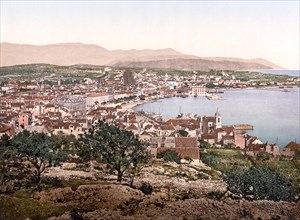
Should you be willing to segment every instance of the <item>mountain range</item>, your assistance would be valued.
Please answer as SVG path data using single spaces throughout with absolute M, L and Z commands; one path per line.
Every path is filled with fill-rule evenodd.
M 170 48 L 154 50 L 149 49 L 139 50 L 109 50 L 94 44 L 70 43 L 55 44 L 36 46 L 38 45 L 32 45 L 5 43 L 0 43 L 0 66 L 8 66 L 24 64 L 41 63 L 60 65 L 65 66 L 79 64 L 104 65 L 108 66 L 131 67 L 153 68 L 166 69 L 200 70 L 205 71 L 212 69 L 236 70 L 259 69 L 283 69 L 283 68 L 264 59 L 246 59 L 222 57 L 199 57 L 197 56 L 184 54 Z

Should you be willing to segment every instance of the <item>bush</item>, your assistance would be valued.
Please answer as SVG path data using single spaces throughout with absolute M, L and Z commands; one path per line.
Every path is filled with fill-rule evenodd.
M 210 154 L 202 154 L 201 157 L 202 162 L 208 165 L 208 166 L 215 167 L 216 167 L 216 166 L 219 162 L 218 156 L 212 153 Z
M 140 186 L 140 190 L 146 195 L 148 195 L 152 194 L 153 190 L 152 186 L 148 183 L 144 183 L 143 181 L 141 188 Z
M 259 165 L 251 167 L 248 171 L 239 170 L 225 177 L 225 181 L 226 181 L 228 185 L 228 189 L 234 193 L 241 194 L 244 198 L 253 199 L 264 199 L 277 201 L 281 200 L 288 201 L 292 201 L 296 200 L 296 191 L 293 187 L 291 181 L 284 176 L 279 172 L 271 169 L 265 166 Z
M 175 163 L 180 164 L 180 161 L 181 159 L 177 152 L 176 152 L 172 150 L 168 149 L 168 150 L 161 152 L 157 154 L 157 158 L 162 158 L 166 161 L 177 162 Z
M 184 159 L 188 162 L 186 163 L 190 163 L 189 164 L 193 162 L 193 159 L 190 157 L 189 156 L 185 156 Z
M 211 146 L 212 145 L 207 142 L 202 140 L 201 142 L 200 140 L 200 148 L 210 148 Z
M 270 160 L 271 157 L 269 153 L 263 152 L 259 152 L 257 155 L 256 160 L 267 161 L 265 160 Z

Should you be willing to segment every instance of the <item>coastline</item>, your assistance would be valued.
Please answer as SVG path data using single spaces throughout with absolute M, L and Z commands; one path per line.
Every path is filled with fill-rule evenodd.
M 136 101 L 128 103 L 121 105 L 122 108 L 118 110 L 121 111 L 134 111 L 133 108 L 146 103 L 153 101 L 154 100 L 144 100 L 142 101 Z

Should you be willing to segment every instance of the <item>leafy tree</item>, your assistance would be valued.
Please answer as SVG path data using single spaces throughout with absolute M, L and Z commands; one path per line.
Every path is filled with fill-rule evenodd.
M 107 123 L 103 121 L 99 121 L 96 125 L 89 129 L 89 131 L 82 139 L 83 144 L 85 149 L 89 149 L 94 152 L 101 156 L 102 160 L 113 170 L 117 171 L 117 181 L 120 182 L 122 181 L 124 173 L 130 171 L 135 175 L 138 170 L 137 167 L 148 162 L 151 159 L 150 152 L 146 149 L 147 145 L 145 142 L 141 142 L 138 137 L 134 135 L 131 131 L 123 130 L 112 124 Z M 94 154 L 89 156 L 95 156 Z
M 26 181 L 26 177 L 30 171 L 26 165 L 22 160 L 23 159 L 19 159 L 14 155 L 16 155 L 16 151 L 10 147 L 8 146 L 5 148 L 0 148 L 0 191 L 2 192 L 6 192 L 14 190 L 14 188 L 22 182 Z
M 30 167 L 32 171 L 31 176 L 32 181 L 37 185 L 37 190 L 41 190 L 41 175 L 45 170 L 46 167 L 54 164 L 58 164 L 60 162 L 64 159 L 65 155 L 60 149 L 60 147 L 54 137 L 51 137 L 46 134 L 42 133 L 31 133 L 25 129 L 24 131 L 18 134 L 13 138 L 11 142 L 12 146 L 16 153 L 16 157 L 20 159 L 25 159 L 27 163 L 29 163 Z
M 281 200 L 292 201 L 296 199 L 296 192 L 290 180 L 283 175 L 279 172 L 262 165 L 252 166 L 249 170 L 238 170 L 232 173 L 225 177 L 229 190 L 235 193 L 240 194 L 245 198 L 258 199 L 264 199 L 277 201 Z
M 166 161 L 176 162 L 176 163 L 180 164 L 180 161 L 181 159 L 177 152 L 173 150 L 169 149 L 165 151 L 163 151 L 157 154 L 157 158 L 162 158 Z
M 12 161 L 13 156 L 13 152 L 9 151 L 8 152 L 8 146 L 6 146 L 7 148 L 1 147 L 0 150 L 0 186 L 1 186 L 9 179 L 10 175 L 10 171 L 11 165 L 10 161 Z
M 79 149 L 80 149 L 80 144 L 78 140 L 74 135 L 65 135 L 61 134 L 63 135 L 58 135 L 56 136 L 56 140 L 60 147 L 61 146 L 64 150 L 71 151 L 75 151 Z

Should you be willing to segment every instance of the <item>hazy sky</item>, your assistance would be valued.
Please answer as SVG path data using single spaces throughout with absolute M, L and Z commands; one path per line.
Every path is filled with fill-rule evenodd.
M 299 42 L 299 1 L 217 1 L 213 2 L 209 1 L 109 1 L 1 1 L 1 29 L 0 42 L 35 44 L 45 44 L 71 42 L 77 42 L 97 44 L 110 50 L 117 49 L 148 49 L 172 48 L 181 52 L 201 56 L 221 56 L 247 58 L 264 58 L 289 69 L 300 69 L 299 62 L 300 47 Z

